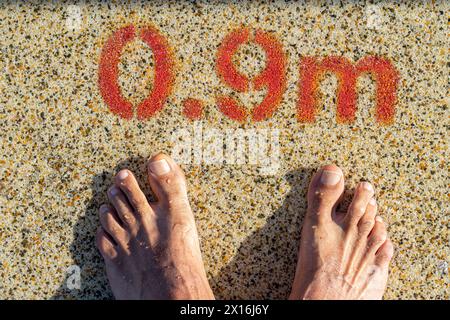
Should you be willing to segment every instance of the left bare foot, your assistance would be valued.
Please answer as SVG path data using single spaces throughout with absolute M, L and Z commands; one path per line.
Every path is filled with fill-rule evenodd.
M 127 170 L 120 171 L 115 178 L 115 184 L 109 189 L 108 194 L 111 205 L 103 205 L 100 209 L 101 226 L 97 233 L 97 245 L 105 261 L 109 282 L 116 299 L 215 299 L 208 283 L 202 259 L 195 222 L 188 200 L 184 174 L 176 163 L 168 156 L 160 154 L 151 159 L 148 168 L 148 177 L 150 185 L 158 200 L 157 202 L 149 203 L 132 173 Z

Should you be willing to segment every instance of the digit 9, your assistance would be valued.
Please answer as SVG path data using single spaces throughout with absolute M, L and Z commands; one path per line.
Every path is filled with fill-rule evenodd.
M 282 96 L 286 89 L 286 58 L 281 45 L 277 39 L 272 35 L 262 30 L 258 30 L 252 35 L 249 28 L 244 28 L 234 31 L 228 34 L 223 41 L 218 50 L 216 65 L 217 72 L 222 81 L 237 92 L 248 92 L 251 82 L 256 90 L 260 90 L 266 88 L 267 92 L 263 100 L 259 105 L 255 106 L 251 112 L 251 118 L 255 121 L 263 121 L 270 117 L 280 104 L 282 100 Z M 232 62 L 233 56 L 237 51 L 240 45 L 252 42 L 262 47 L 266 54 L 266 67 L 262 72 L 251 80 L 246 76 L 238 71 Z M 225 115 L 231 119 L 242 122 L 246 120 L 248 116 L 248 110 L 233 98 L 225 95 L 221 95 L 217 97 L 217 104 L 220 111 Z

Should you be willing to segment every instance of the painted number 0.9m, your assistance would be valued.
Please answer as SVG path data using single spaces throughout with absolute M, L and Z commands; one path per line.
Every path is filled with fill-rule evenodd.
M 227 34 L 217 50 L 216 71 L 222 82 L 237 92 L 248 92 L 251 83 L 255 90 L 267 89 L 263 100 L 250 111 L 233 97 L 224 95 L 216 96 L 216 103 L 220 111 L 229 118 L 240 122 L 245 121 L 250 117 L 252 121 L 262 121 L 271 117 L 281 103 L 283 95 L 286 90 L 286 57 L 281 44 L 273 35 L 262 30 L 252 30 L 244 27 Z M 298 87 L 297 117 L 299 121 L 309 123 L 314 122 L 318 103 L 317 91 L 323 74 L 328 72 L 336 75 L 338 80 L 337 97 L 337 121 L 345 123 L 351 122 L 355 119 L 357 100 L 357 78 L 366 73 L 371 74 L 376 84 L 376 122 L 387 124 L 392 122 L 395 114 L 396 94 L 399 77 L 398 73 L 390 61 L 382 57 L 374 56 L 367 56 L 354 63 L 343 57 L 331 56 L 322 58 L 312 57 L 302 57 L 300 63 L 300 79 Z M 119 74 L 118 67 L 122 51 L 126 44 L 132 41 L 138 36 L 149 46 L 153 53 L 155 61 L 154 79 L 152 89 L 149 94 L 136 108 L 137 117 L 141 120 L 147 119 L 163 108 L 172 90 L 174 79 L 174 62 L 172 53 L 167 41 L 156 28 L 150 26 L 142 28 L 137 32 L 133 24 L 119 29 L 111 35 L 102 48 L 99 66 L 99 81 L 100 93 L 112 112 L 126 119 L 133 118 L 133 105 L 122 96 L 118 81 Z M 232 61 L 239 47 L 252 41 L 264 50 L 266 57 L 265 69 L 251 80 L 238 71 Z M 202 102 L 193 98 L 189 98 L 183 101 L 183 114 L 190 119 L 199 119 L 202 115 Z

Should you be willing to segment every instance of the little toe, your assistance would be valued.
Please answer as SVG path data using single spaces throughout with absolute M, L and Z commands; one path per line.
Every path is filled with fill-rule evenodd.
M 114 186 L 108 190 L 108 198 L 118 214 L 118 216 L 122 222 L 122 225 L 126 228 L 133 230 L 137 229 L 137 223 L 136 219 L 134 215 L 134 211 L 132 207 L 129 203 L 124 193 L 118 187 Z
M 387 267 L 389 264 L 393 256 L 394 252 L 394 248 L 392 243 L 390 239 L 387 239 L 378 250 L 376 253 L 375 264 L 383 268 Z
M 164 154 L 159 154 L 151 158 L 148 167 L 148 174 L 149 182 L 153 191 L 158 199 L 158 203 L 164 207 L 173 209 L 189 207 L 189 204 L 187 195 L 186 182 L 183 173 L 177 164 L 168 156 Z
M 357 226 L 360 220 L 364 215 L 366 213 L 369 202 L 372 198 L 374 194 L 374 189 L 372 185 L 368 182 L 361 182 L 357 187 L 352 201 L 348 209 L 348 212 L 346 218 L 346 222 L 349 227 Z
M 122 227 L 118 219 L 117 214 L 114 209 L 106 205 L 102 205 L 99 210 L 99 215 L 101 224 L 105 232 L 118 244 L 125 244 L 128 242 L 129 238 L 128 232 Z
M 101 254 L 105 260 L 112 260 L 117 257 L 118 252 L 117 251 L 115 246 L 109 238 L 105 232 L 102 227 L 99 227 L 96 234 L 96 244 Z
M 332 219 L 332 214 L 335 210 L 342 195 L 344 190 L 344 181 L 342 169 L 334 165 L 328 165 L 321 168 L 314 176 L 311 181 L 308 192 L 308 215 L 310 218 L 327 221 Z

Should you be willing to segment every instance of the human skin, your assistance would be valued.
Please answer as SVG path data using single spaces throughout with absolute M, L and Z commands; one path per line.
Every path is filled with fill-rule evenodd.
M 96 243 L 105 261 L 107 274 L 111 288 L 116 299 L 215 299 L 208 282 L 202 258 L 194 217 L 188 201 L 185 177 L 180 167 L 167 155 L 159 154 L 150 159 L 148 166 L 148 181 L 157 199 L 154 203 L 148 201 L 132 172 L 126 169 L 119 171 L 108 193 L 109 204 L 102 205 L 99 210 L 101 225 L 97 231 Z M 340 168 L 330 165 L 322 168 L 312 178 L 308 193 L 308 207 L 301 240 L 298 262 L 290 299 L 381 299 L 385 290 L 388 274 L 388 266 L 393 254 L 393 245 L 387 237 L 386 227 L 378 215 L 373 186 L 365 181 L 357 186 L 352 203 L 347 212 L 335 212 L 344 191 L 344 177 Z

